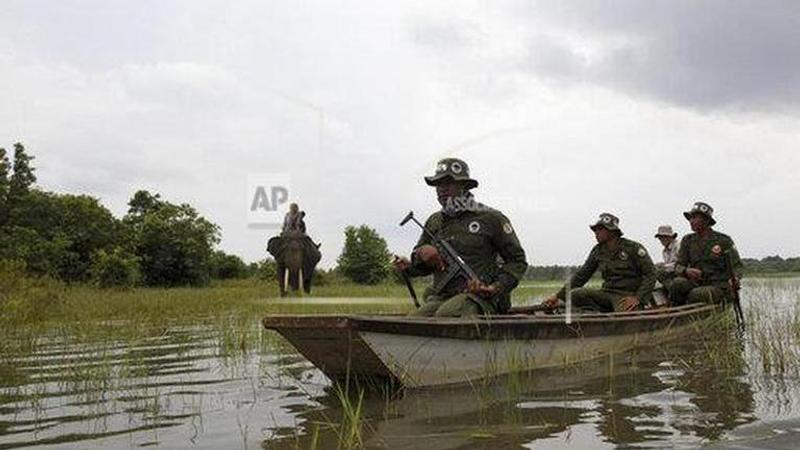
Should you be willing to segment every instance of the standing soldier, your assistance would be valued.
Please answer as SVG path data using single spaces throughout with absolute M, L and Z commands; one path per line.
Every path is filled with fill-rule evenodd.
M 433 274 L 434 278 L 433 286 L 427 289 L 424 296 L 425 303 L 413 314 L 424 316 L 460 316 L 489 315 L 507 312 L 510 307 L 510 294 L 528 268 L 524 251 L 509 220 L 500 212 L 475 201 L 470 190 L 478 186 L 478 182 L 470 177 L 468 165 L 460 159 L 448 158 L 438 161 L 435 175 L 424 178 L 427 184 L 435 187 L 441 210 L 431 215 L 424 224 L 435 236 L 448 242 L 480 279 L 467 282 L 458 278 L 441 287 L 440 292 L 433 292 L 433 288 L 444 274 L 444 263 L 430 236 L 423 232 L 412 254 L 411 259 L 395 257 L 395 269 L 412 277 Z
M 591 251 L 583 266 L 574 274 L 568 284 L 557 293 L 545 300 L 544 304 L 554 308 L 560 300 L 565 299 L 567 289 L 571 289 L 572 304 L 579 309 L 602 312 L 629 311 L 641 308 L 646 304 L 651 304 L 656 275 L 653 262 L 642 245 L 634 241 L 622 238 L 623 233 L 619 226 L 619 219 L 612 214 L 602 213 L 595 224 L 590 225 L 598 243 Z M 603 283 L 601 289 L 583 288 L 598 268 L 601 272 Z
M 717 223 L 713 216 L 713 208 L 705 202 L 697 202 L 684 215 L 690 223 L 693 233 L 687 235 L 682 239 L 675 269 L 677 276 L 670 287 L 670 299 L 673 305 L 698 302 L 715 303 L 732 299 L 732 289 L 738 289 L 741 276 L 741 261 L 733 240 L 728 236 L 711 229 Z M 730 272 L 734 272 L 734 278 L 730 277 Z

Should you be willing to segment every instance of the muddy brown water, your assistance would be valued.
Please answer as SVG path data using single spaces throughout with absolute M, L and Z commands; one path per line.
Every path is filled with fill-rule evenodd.
M 800 313 L 800 279 L 749 280 L 742 292 L 750 324 L 741 340 L 729 326 L 704 339 L 695 336 L 677 344 L 640 350 L 583 364 L 465 386 L 395 393 L 368 393 L 363 396 L 357 427 L 350 427 L 337 388 L 277 334 L 261 329 L 255 316 L 252 321 L 210 321 L 200 324 L 161 326 L 133 339 L 113 339 L 114 332 L 101 339 L 92 334 L 67 333 L 55 327 L 26 346 L 5 346 L 0 363 L 0 448 L 237 448 L 341 448 L 349 444 L 390 449 L 543 448 L 692 448 L 711 444 L 722 448 L 747 441 L 758 430 L 776 430 L 772 423 L 784 423 L 787 431 L 800 430 L 800 393 L 797 380 L 800 375 Z M 381 299 L 352 302 L 347 308 L 372 312 L 393 303 Z M 276 311 L 291 312 L 291 301 L 276 302 Z M 314 308 L 314 300 L 304 300 L 304 312 Z M 351 405 L 358 405 L 358 393 L 350 394 Z M 242 323 L 234 330 L 230 323 Z

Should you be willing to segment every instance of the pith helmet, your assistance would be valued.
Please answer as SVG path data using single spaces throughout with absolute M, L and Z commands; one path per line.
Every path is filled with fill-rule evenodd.
M 439 161 L 436 166 L 436 171 L 434 175 L 425 177 L 426 183 L 431 186 L 435 186 L 448 177 L 458 181 L 465 181 L 467 190 L 478 186 L 478 181 L 470 178 L 468 165 L 463 160 L 455 158 L 446 158 Z
M 611 231 L 615 231 L 621 236 L 623 233 L 619 226 L 619 218 L 609 213 L 601 213 L 596 223 L 590 225 L 590 229 L 594 231 L 599 227 L 603 227 Z
M 673 231 L 672 227 L 669 225 L 663 225 L 658 227 L 657 232 L 655 235 L 656 238 L 663 237 L 670 237 L 674 238 L 677 237 L 677 233 Z
M 716 220 L 713 218 L 713 214 L 714 210 L 711 206 L 704 202 L 698 202 L 695 202 L 690 210 L 683 213 L 685 218 L 688 220 L 695 214 L 699 214 L 703 215 L 708 218 L 710 226 L 716 224 Z

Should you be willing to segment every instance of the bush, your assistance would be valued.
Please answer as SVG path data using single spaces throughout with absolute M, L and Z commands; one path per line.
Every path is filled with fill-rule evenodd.
M 103 250 L 97 251 L 93 256 L 90 271 L 93 282 L 104 288 L 116 287 L 123 288 L 130 288 L 135 286 L 139 283 L 141 276 L 140 277 L 139 259 L 118 247 L 109 253 Z
M 0 326 L 5 327 L 17 326 L 42 320 L 64 304 L 62 294 L 66 288 L 62 283 L 47 277 L 28 277 L 25 263 L 21 261 L 0 259 Z M 58 315 L 57 311 L 54 315 Z
M 10 233 L 20 233 L 22 229 L 31 236 L 34 244 L 17 244 L 28 247 L 24 258 L 31 273 L 52 275 L 66 281 L 87 281 L 90 277 L 89 269 L 92 256 L 98 250 L 110 251 L 120 240 L 122 225 L 96 198 L 83 195 L 57 194 L 33 189 L 16 199 L 13 207 L 9 211 L 8 222 L 4 228 Z M 43 264 L 39 258 L 43 251 L 51 254 L 46 260 L 55 267 L 55 271 Z
M 345 229 L 345 242 L 343 251 L 337 261 L 339 271 L 347 278 L 358 284 L 377 284 L 385 280 L 391 270 L 390 265 L 390 254 L 385 240 L 373 229 L 365 225 L 357 227 L 349 226 Z
M 238 279 L 247 277 L 249 271 L 248 267 L 241 258 L 235 255 L 227 254 L 220 250 L 218 250 L 213 253 L 210 261 L 211 275 L 213 279 Z
M 326 286 L 336 284 L 340 284 L 346 281 L 340 273 L 334 269 L 329 270 L 319 269 L 315 269 L 315 273 L 313 283 L 316 286 Z
M 257 263 L 256 277 L 260 280 L 265 281 L 273 281 L 277 279 L 277 264 L 272 258 L 267 258 Z
M 63 267 L 68 266 L 78 258 L 77 254 L 69 251 L 70 242 L 63 234 L 57 234 L 51 239 L 47 239 L 39 234 L 36 230 L 17 226 L 8 226 L 0 230 L 0 258 L 22 262 L 27 272 L 34 275 L 43 276 L 59 277 Z

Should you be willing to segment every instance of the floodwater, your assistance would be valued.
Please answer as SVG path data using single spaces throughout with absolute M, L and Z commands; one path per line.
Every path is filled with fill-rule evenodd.
M 579 365 L 460 387 L 388 393 L 344 394 L 274 332 L 260 329 L 257 318 L 155 327 L 141 336 L 113 339 L 115 324 L 103 324 L 110 333 L 74 333 L 55 328 L 26 345 L 4 346 L 0 366 L 0 448 L 160 448 L 247 449 L 342 448 L 353 446 L 381 449 L 556 448 L 692 448 L 708 445 L 721 448 L 755 439 L 768 439 L 800 430 L 800 313 L 800 279 L 749 280 L 742 293 L 749 326 L 741 340 L 730 327 L 705 340 L 693 336 L 680 344 L 640 350 Z M 387 301 L 378 299 L 348 303 L 347 311 L 387 310 Z M 264 312 L 291 312 L 293 305 L 284 299 Z M 314 302 L 305 300 L 302 311 L 314 310 Z

